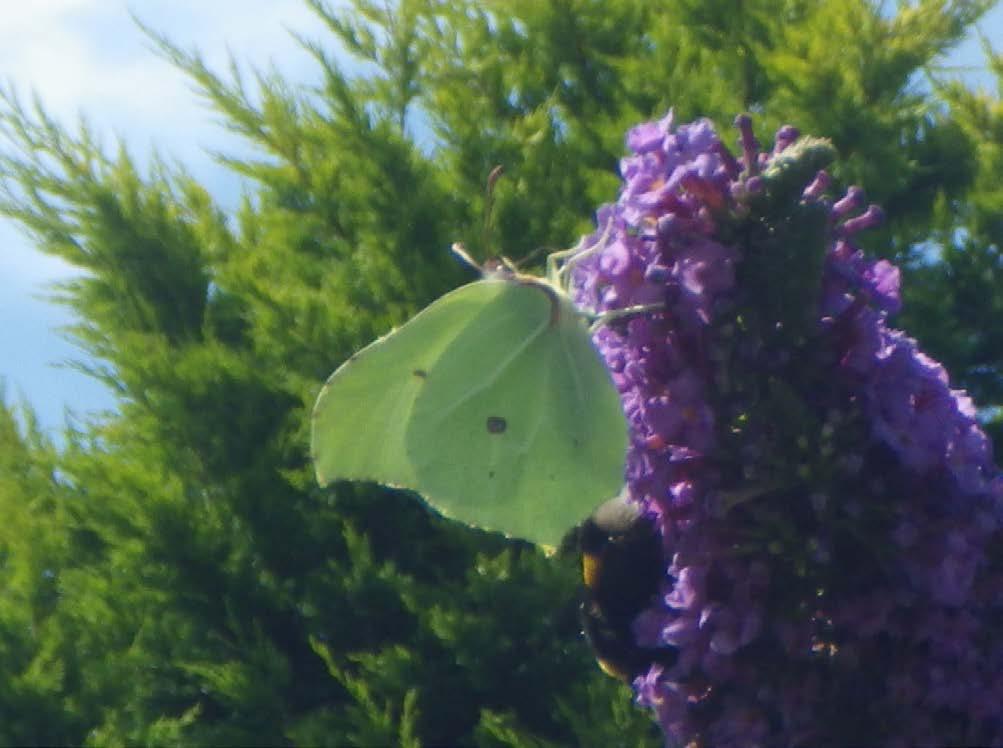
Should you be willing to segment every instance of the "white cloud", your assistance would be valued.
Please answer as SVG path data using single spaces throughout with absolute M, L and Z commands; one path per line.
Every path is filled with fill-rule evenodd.
M 141 164 L 155 147 L 165 157 L 181 161 L 212 190 L 219 187 L 218 199 L 232 206 L 239 182 L 210 161 L 205 149 L 220 148 L 231 152 L 238 144 L 221 127 L 186 75 L 153 51 L 153 43 L 133 21 L 132 15 L 185 49 L 197 48 L 212 67 L 225 75 L 230 51 L 242 63 L 262 67 L 273 63 L 292 80 L 315 78 L 318 74 L 311 58 L 285 29 L 293 29 L 323 36 L 322 24 L 302 0 L 132 0 L 25 0 L 7 3 L 0 29 L 0 79 L 13 84 L 24 98 L 30 91 L 37 93 L 47 111 L 72 130 L 82 113 L 105 143 L 121 135 Z M 60 263 L 42 263 L 27 245 L 4 241 L 5 270 L 36 278 L 39 266 L 66 275 Z
M 233 137 L 221 129 L 185 75 L 154 53 L 150 41 L 133 21 L 129 11 L 185 49 L 198 48 L 210 66 L 225 74 L 230 50 L 237 60 L 263 69 L 272 63 L 292 81 L 314 81 L 318 75 L 312 60 L 286 31 L 286 27 L 325 38 L 322 24 L 300 0 L 43 0 L 5 0 L 0 22 L 0 81 L 15 85 L 21 94 L 37 93 L 47 111 L 72 130 L 81 112 L 108 144 L 111 136 L 122 136 L 141 163 L 154 146 L 168 159 L 179 159 L 224 203 L 232 204 L 240 182 L 209 160 L 204 148 L 233 148 Z M 49 283 L 74 275 L 75 269 L 36 250 L 12 223 L 0 217 L 0 380 L 7 378 L 10 395 L 22 390 L 39 410 L 43 425 L 58 426 L 64 404 L 80 411 L 110 406 L 110 398 L 98 384 L 71 370 L 50 368 L 50 362 L 81 356 L 50 328 L 70 322 L 69 312 L 44 303 L 38 297 Z
M 99 2 L 95 0 L 31 0 L 10 6 L 19 8 L 12 20 L 5 15 L 0 30 L 0 76 L 39 93 L 47 108 L 62 119 L 72 119 L 82 110 L 101 129 L 177 133 L 174 123 L 197 128 L 209 118 L 184 75 L 152 51 L 150 41 L 134 23 L 126 2 Z M 229 49 L 240 59 L 263 65 L 271 58 L 281 69 L 304 75 L 310 60 L 283 28 L 316 29 L 320 22 L 300 0 L 227 0 L 220 2 L 148 0 L 132 3 L 132 13 L 185 48 L 198 47 L 212 66 L 224 67 Z
M 70 13 L 97 7 L 101 4 L 99 0 L 34 0 L 30 2 L 8 3 L 3 14 L 4 21 L 3 32 L 0 36 L 12 37 L 25 32 L 44 28 L 53 19 L 57 19 Z

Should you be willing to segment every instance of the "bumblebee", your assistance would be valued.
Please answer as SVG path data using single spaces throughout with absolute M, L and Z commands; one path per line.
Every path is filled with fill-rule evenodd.
M 645 648 L 636 643 L 632 627 L 635 617 L 652 604 L 658 594 L 665 574 L 665 563 L 660 533 L 651 518 L 643 514 L 636 503 L 627 500 L 625 491 L 596 508 L 590 517 L 575 529 L 565 543 L 577 541 L 581 556 L 584 592 L 580 611 L 582 626 L 602 671 L 629 684 L 656 662 L 669 668 L 677 658 L 677 651 L 671 647 Z

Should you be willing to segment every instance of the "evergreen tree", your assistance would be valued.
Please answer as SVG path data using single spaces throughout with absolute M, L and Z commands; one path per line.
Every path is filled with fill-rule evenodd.
M 0 744 L 656 745 L 660 738 L 646 715 L 631 706 L 629 690 L 600 674 L 579 634 L 576 561 L 434 517 L 412 496 L 360 484 L 317 489 L 307 453 L 309 410 L 326 375 L 350 354 L 466 278 L 445 248 L 462 239 L 480 256 L 502 251 L 517 261 L 539 249 L 569 246 L 590 227 L 595 207 L 614 198 L 625 128 L 674 106 L 681 120 L 706 115 L 724 127 L 739 110 L 756 109 L 761 133 L 787 121 L 833 141 L 843 157 L 842 183 L 863 182 L 889 214 L 875 251 L 913 261 L 912 333 L 923 339 L 986 405 L 999 405 L 999 343 L 985 320 L 1002 302 L 996 280 L 1001 227 L 999 102 L 953 85 L 917 88 L 914 78 L 964 35 L 991 2 L 926 0 L 887 17 L 871 2 L 544 0 L 354 2 L 347 10 L 309 0 L 334 36 L 329 41 L 302 40 L 324 73 L 322 91 L 300 90 L 273 74 L 223 76 L 152 30 L 163 54 L 193 79 L 229 128 L 256 148 L 255 159 L 220 158 L 247 179 L 250 194 L 231 216 L 189 175 L 160 161 L 141 174 L 124 145 L 109 151 L 85 126 L 73 133 L 7 88 L 0 115 L 9 153 L 0 164 L 0 209 L 31 234 L 40 250 L 64 258 L 83 272 L 57 292 L 80 318 L 72 334 L 98 363 L 90 370 L 118 394 L 118 412 L 70 430 L 60 450 L 6 406 L 0 421 Z M 507 171 L 497 188 L 491 231 L 484 231 L 484 180 L 497 163 Z M 331 51 L 334 43 L 369 65 L 360 77 L 348 77 Z M 934 262 L 924 250 L 931 240 L 944 251 Z

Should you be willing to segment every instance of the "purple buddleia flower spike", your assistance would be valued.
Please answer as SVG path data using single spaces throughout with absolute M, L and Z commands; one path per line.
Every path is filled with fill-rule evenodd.
M 598 210 L 596 231 L 571 273 L 576 302 L 598 314 L 645 304 L 646 310 L 600 326 L 594 336 L 622 398 L 632 437 L 625 471 L 629 494 L 655 520 L 662 537 L 664 585 L 632 625 L 639 648 L 674 650 L 675 658 L 659 658 L 633 682 L 639 704 L 652 709 L 670 744 L 692 746 L 1003 745 L 1003 483 L 968 395 L 951 387 L 948 372 L 889 322 L 901 305 L 899 269 L 886 260 L 868 258 L 854 240 L 884 218 L 856 186 L 834 200 L 829 196 L 831 145 L 783 126 L 768 149 L 759 149 L 749 116 L 737 117 L 739 157 L 733 156 L 707 120 L 677 125 L 672 114 L 629 131 L 619 200 Z
M 829 188 L 831 184 L 831 178 L 827 171 L 822 170 L 818 172 L 813 180 L 805 189 L 801 195 L 807 200 L 819 200 Z
M 831 216 L 837 220 L 845 218 L 850 213 L 855 211 L 862 207 L 865 197 L 864 190 L 857 186 L 851 186 L 843 197 L 834 203 L 831 210 Z
M 744 172 L 747 177 L 757 176 L 758 170 L 758 145 L 753 134 L 752 123 L 752 119 L 747 115 L 743 114 L 737 116 L 735 120 L 735 125 L 739 130 L 742 149 L 742 162 L 744 165 Z
M 774 156 L 778 154 L 796 141 L 800 135 L 800 131 L 796 128 L 790 125 L 784 125 L 778 131 L 775 137 L 773 152 Z

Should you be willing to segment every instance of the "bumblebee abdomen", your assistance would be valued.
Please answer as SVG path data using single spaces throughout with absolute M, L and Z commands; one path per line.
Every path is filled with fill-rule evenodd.
M 652 663 L 671 665 L 676 660 L 676 651 L 670 647 L 652 649 L 638 646 L 632 626 L 638 615 L 654 603 L 661 590 L 666 568 L 660 535 L 655 523 L 622 493 L 599 507 L 580 529 L 579 540 L 582 557 L 582 572 L 585 594 L 581 610 L 583 627 L 601 668 L 608 674 L 628 682 L 647 671 Z

